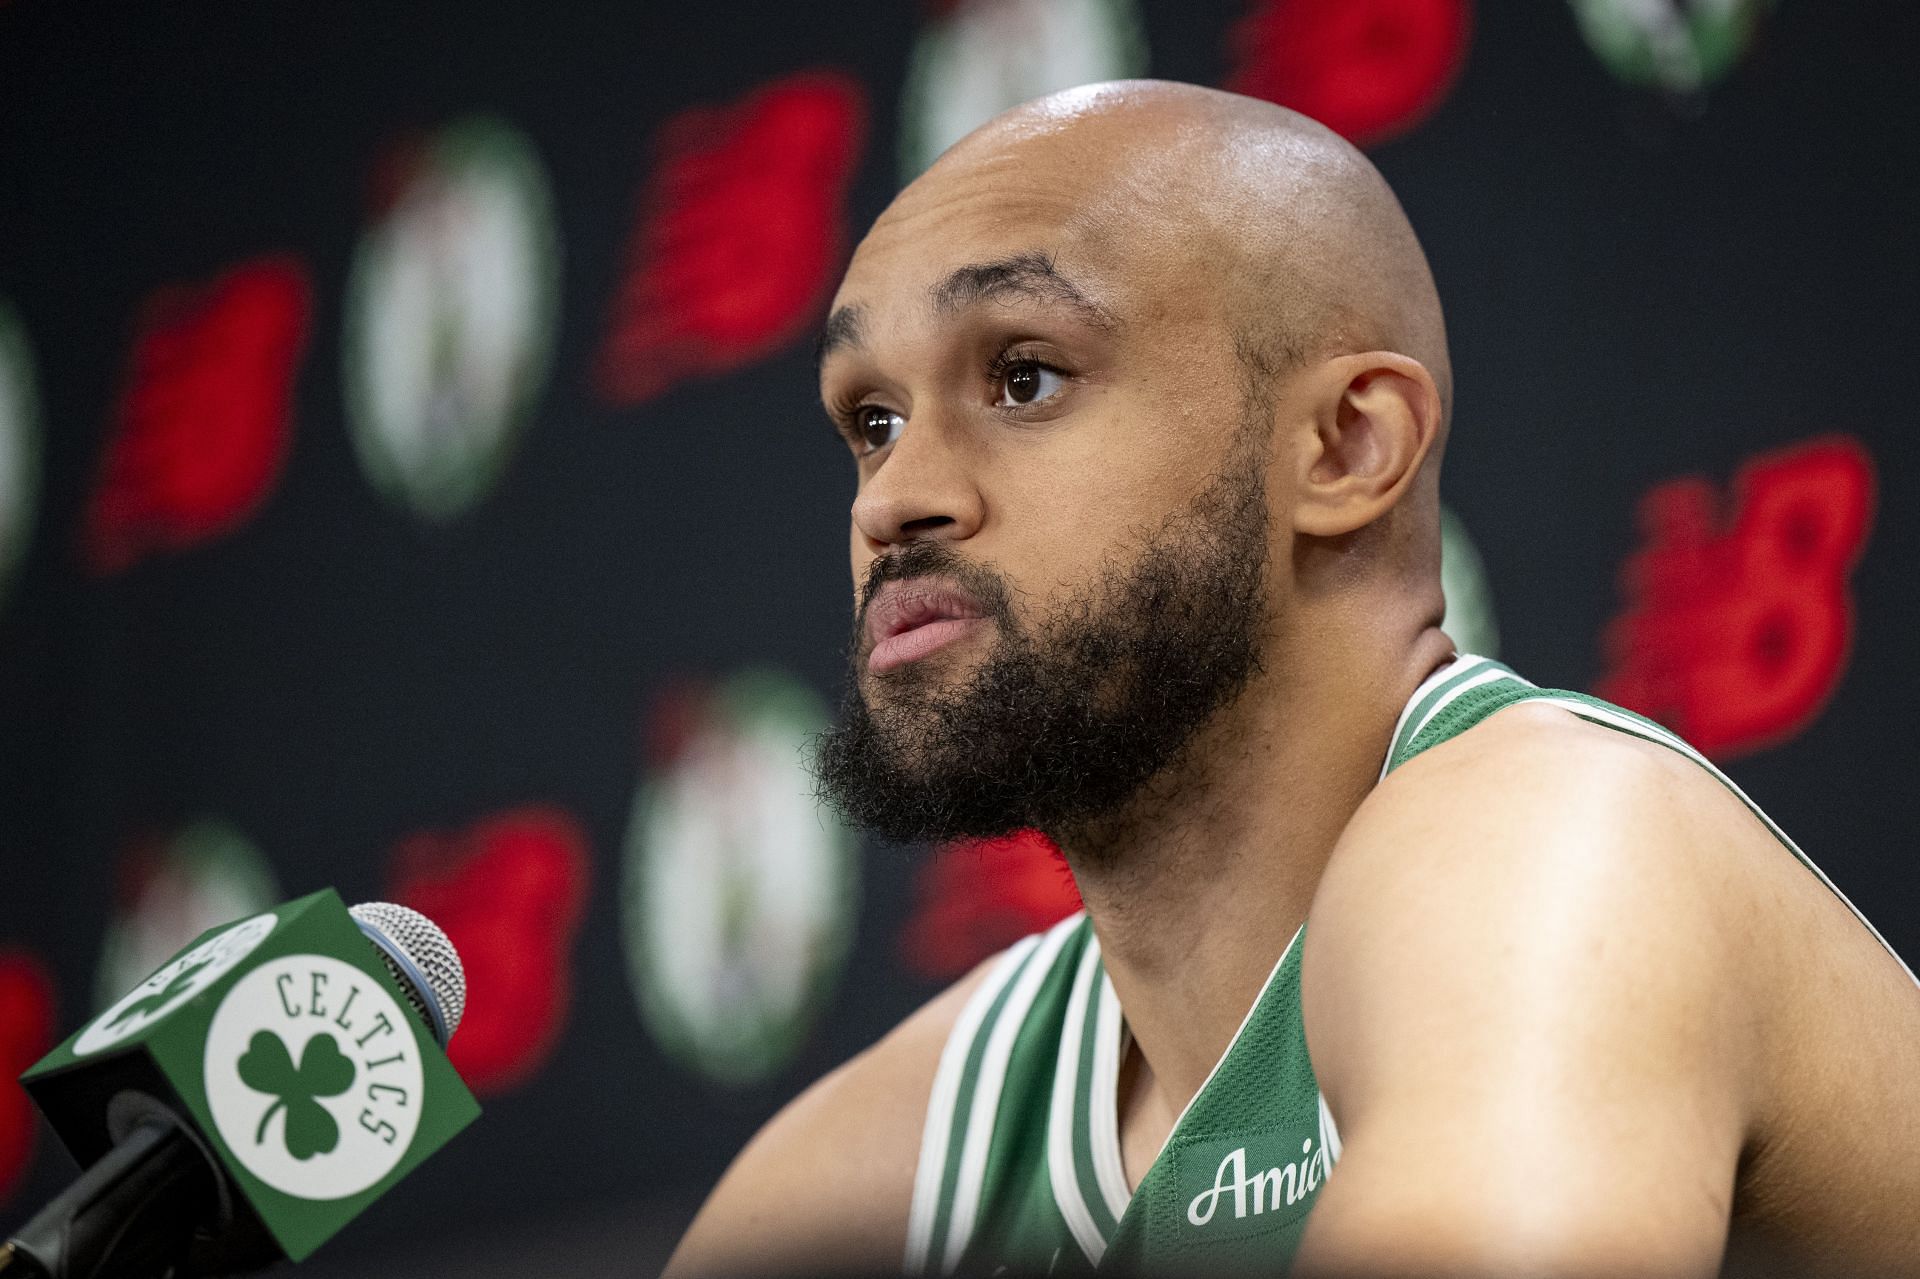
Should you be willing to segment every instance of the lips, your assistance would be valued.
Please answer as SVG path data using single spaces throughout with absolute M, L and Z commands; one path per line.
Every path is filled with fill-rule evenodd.
M 986 611 L 971 595 L 953 585 L 920 579 L 884 583 L 867 608 L 867 637 L 870 647 L 867 666 L 870 673 L 881 674 L 925 657 L 969 633 L 986 619 Z

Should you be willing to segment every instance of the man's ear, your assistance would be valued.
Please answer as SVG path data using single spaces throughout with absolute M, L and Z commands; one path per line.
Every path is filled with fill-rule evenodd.
M 1442 410 L 1439 392 L 1429 371 L 1417 361 L 1397 353 L 1377 351 L 1335 357 L 1314 372 L 1321 392 L 1313 397 L 1313 417 L 1299 437 L 1293 522 L 1296 530 L 1305 536 L 1329 538 L 1351 533 L 1377 520 L 1402 499 L 1434 444 L 1441 426 Z

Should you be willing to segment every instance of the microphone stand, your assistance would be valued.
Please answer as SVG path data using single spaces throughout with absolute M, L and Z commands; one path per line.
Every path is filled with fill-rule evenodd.
M 196 1228 L 218 1194 L 212 1171 L 195 1142 L 173 1123 L 157 1115 L 141 1119 L 124 1137 L 0 1247 L 0 1274 L 7 1279 L 166 1279 L 184 1259 Z

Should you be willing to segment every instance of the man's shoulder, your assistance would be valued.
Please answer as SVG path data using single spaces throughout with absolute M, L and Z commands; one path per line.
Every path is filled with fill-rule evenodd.
M 1659 1024 L 1651 1002 L 1627 1007 L 1622 991 L 1662 1000 L 1669 1013 L 1712 995 L 1727 1013 L 1756 998 L 1767 975 L 1754 954 L 1765 946 L 1761 903 L 1813 885 L 1742 801 L 1696 760 L 1662 744 L 1586 722 L 1556 706 L 1520 702 L 1404 763 L 1369 794 L 1338 842 L 1313 900 L 1303 962 L 1303 997 L 1316 1064 L 1338 1072 L 1347 1054 L 1349 1028 L 1377 1014 L 1383 1028 L 1401 1024 L 1424 1008 L 1479 1009 L 1487 1021 L 1530 1036 L 1566 1020 L 1558 1011 L 1581 1001 L 1613 1035 L 1646 1010 L 1648 1027 Z
M 1775 853 L 1779 846 L 1753 811 L 1709 769 L 1681 747 L 1588 721 L 1559 704 L 1525 700 L 1500 710 L 1461 734 L 1426 750 L 1393 771 L 1371 792 L 1340 839 L 1328 871 L 1339 876 L 1397 875 L 1438 848 L 1447 850 L 1445 870 L 1466 888 L 1492 889 L 1514 874 L 1622 875 L 1673 880 L 1705 870 L 1718 849 L 1765 847 Z M 1670 847 L 1683 842 L 1698 852 L 1690 858 L 1669 857 Z
M 1314 1069 L 1345 1144 L 1343 1194 L 1322 1215 L 1320 1244 L 1331 1249 L 1400 1229 L 1416 1257 L 1461 1221 L 1476 1221 L 1475 1248 L 1527 1236 L 1520 1215 L 1566 1256 L 1623 1259 L 1585 1269 L 1658 1270 L 1647 1258 L 1719 1255 L 1732 1213 L 1783 1238 L 1882 1264 L 1904 1244 L 1919 1109 L 1908 1069 L 1920 1025 L 1911 979 L 1845 902 L 1738 792 L 1690 752 L 1585 721 L 1558 705 L 1523 701 L 1397 767 L 1365 800 L 1339 841 L 1314 898 L 1301 961 L 1301 1006 Z M 1406 1151 L 1485 1149 L 1500 1152 L 1437 1192 L 1402 1179 Z M 1369 1204 L 1410 1197 L 1433 1208 L 1430 1217 L 1381 1218 Z M 1635 1212 L 1648 1227 L 1637 1237 L 1606 1233 Z M 1613 1218 L 1583 1212 L 1595 1193 L 1617 1205 Z
M 1301 1008 L 1315 1073 L 1345 1148 L 1304 1257 L 1337 1270 L 1348 1256 L 1408 1257 L 1407 1269 L 1687 1272 L 1724 1245 L 1733 1171 L 1751 1123 L 1755 1068 L 1765 1045 L 1751 1014 L 1765 976 L 1746 963 L 1730 925 L 1733 890 L 1708 889 L 1747 849 L 1738 815 L 1710 794 L 1714 776 L 1666 748 L 1581 723 L 1560 710 L 1521 703 L 1400 765 L 1363 803 L 1336 846 L 1312 904 L 1302 957 Z M 1584 1210 L 1601 1194 L 1627 1218 L 1672 1217 L 1625 1241 L 1613 1216 Z M 1442 1150 L 1460 1173 L 1426 1185 L 1408 1170 Z M 1685 1203 L 1638 1165 L 1643 1157 L 1654 1167 L 1688 1170 Z M 1653 1139 L 1640 1132 L 1647 1116 L 1660 1116 Z
M 797 1272 L 882 1273 L 897 1270 L 903 1254 L 921 1136 L 934 1078 L 946 1041 L 967 1003 L 995 966 L 990 959 L 911 1014 L 878 1042 L 816 1082 L 766 1124 L 732 1164 L 700 1212 L 667 1270 L 673 1275 Z
M 1644 725 L 1644 733 L 1626 732 L 1582 717 L 1569 696 L 1541 692 L 1505 706 L 1454 737 L 1430 747 L 1390 773 L 1369 799 L 1394 802 L 1402 793 L 1429 789 L 1437 777 L 1461 778 L 1483 771 L 1482 782 L 1497 783 L 1508 770 L 1559 771 L 1562 782 L 1569 767 L 1589 775 L 1595 783 L 1645 783 L 1654 773 L 1712 782 L 1714 776 L 1677 745 L 1681 740 L 1648 721 L 1592 699 L 1579 699 L 1581 711 L 1590 705 L 1594 715 L 1605 715 L 1622 723 Z M 1657 736 L 1675 744 L 1656 743 Z
M 1316 930 L 1323 936 L 1403 906 L 1440 926 L 1446 910 L 1482 929 L 1527 928 L 1536 918 L 1584 919 L 1607 928 L 1628 912 L 1643 926 L 1710 928 L 1714 918 L 1746 908 L 1753 897 L 1814 886 L 1756 811 L 1676 739 L 1640 735 L 1589 721 L 1554 702 L 1524 701 L 1507 707 L 1395 768 L 1363 801 L 1334 850 L 1311 911 Z

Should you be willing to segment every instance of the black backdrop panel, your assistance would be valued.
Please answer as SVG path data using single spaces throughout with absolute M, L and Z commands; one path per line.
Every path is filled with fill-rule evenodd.
M 38 393 L 37 503 L 0 605 L 0 850 L 0 1050 L 19 1053 L 48 1013 L 69 1027 L 92 1009 L 111 937 L 165 933 L 158 882 L 183 918 L 230 893 L 338 887 L 350 901 L 404 892 L 553 952 L 526 970 L 497 958 L 494 980 L 542 1045 L 497 1063 L 484 1119 L 322 1256 L 343 1268 L 442 1238 L 460 1266 L 550 1242 L 575 1266 L 646 1264 L 754 1127 L 805 1083 L 867 1044 L 938 985 L 903 940 L 922 856 L 850 843 L 809 814 L 805 838 L 704 821 L 696 795 L 727 768 L 748 769 L 743 811 L 779 815 L 798 784 L 778 757 L 836 692 L 846 617 L 845 516 L 853 478 L 814 401 L 808 340 L 843 250 L 897 189 L 908 68 L 929 30 L 993 3 L 698 4 L 106 5 L 0 2 L 0 302 L 17 317 Z M 1623 84 L 1594 53 L 1568 5 L 1482 0 L 1461 66 L 1434 111 L 1371 147 L 1427 245 L 1449 313 L 1459 401 L 1444 490 L 1482 556 L 1504 657 L 1539 682 L 1590 689 L 1603 679 L 1644 494 L 1689 475 L 1725 491 L 1751 461 L 1837 434 L 1869 458 L 1878 501 L 1850 580 L 1851 642 L 1778 742 L 1730 747 L 1727 766 L 1908 954 L 1920 953 L 1920 896 L 1912 887 L 1914 652 L 1920 451 L 1913 438 L 1915 107 L 1904 87 L 1920 27 L 1912 6 L 1781 0 L 1725 76 L 1692 93 Z M 532 292 L 551 268 L 551 325 L 533 304 L 498 321 L 535 351 L 513 395 L 478 390 L 509 439 L 498 474 L 452 514 L 424 517 L 368 464 L 350 387 L 368 240 L 431 227 L 438 190 L 499 234 L 460 270 L 534 254 L 499 290 Z M 816 905 L 807 981 L 784 994 L 746 960 L 737 1023 L 672 1032 L 635 957 L 647 860 L 669 846 L 746 860 L 718 889 L 682 862 L 653 891 L 742 892 L 752 921 L 757 867 Z M 249 473 L 193 420 L 170 426 L 229 496 L 147 494 L 130 564 L 103 567 L 89 547 L 129 424 L 179 413 L 136 394 L 181 347 L 142 347 L 158 331 L 204 335 L 237 314 L 293 325 L 279 352 L 234 355 L 276 417 L 219 406 L 254 449 Z M 661 209 L 758 193 L 785 228 L 819 218 L 820 280 L 788 262 L 774 318 L 686 314 L 646 329 L 675 294 Z M 1142 64 L 1161 77 L 1220 84 L 1235 72 L 1234 23 L 1287 6 L 1231 0 L 1059 3 L 1058 22 L 1138 11 Z M 10 1164 L 0 1107 L 0 1222 L 17 1217 L 71 1172 L 47 1138 Z M 608 389 L 609 332 L 625 314 L 667 374 L 643 394 Z M 675 147 L 718 147 L 746 178 L 716 195 L 674 165 Z M 235 300 L 217 282 L 261 260 L 292 264 L 295 283 Z M 509 883 L 530 902 L 577 902 L 578 918 L 490 912 Z M 514 145 L 533 158 L 531 185 L 500 179 Z M 447 140 L 468 121 L 506 149 Z

